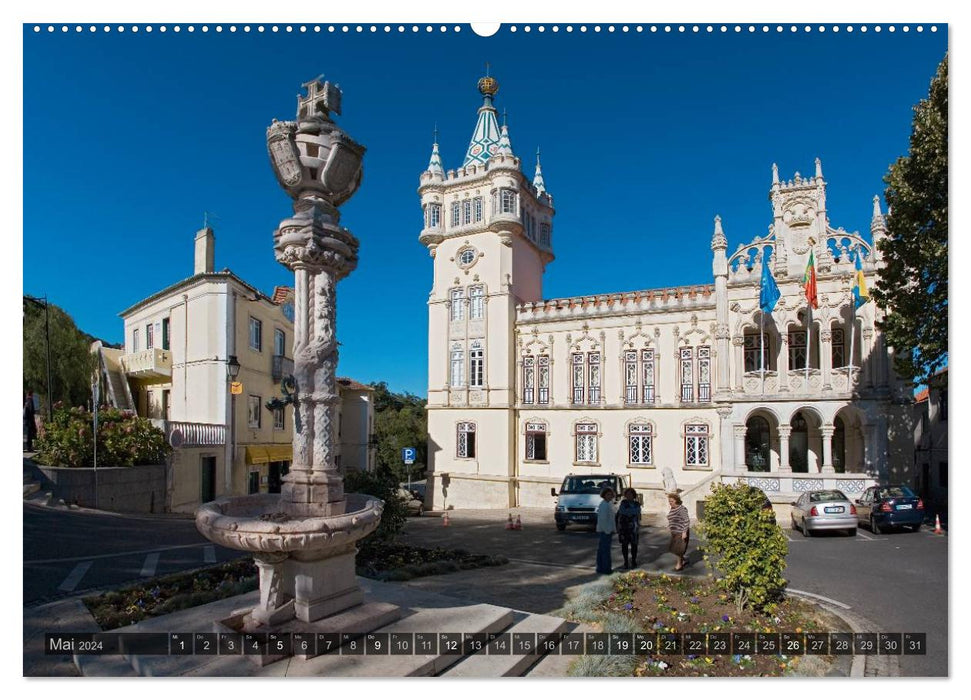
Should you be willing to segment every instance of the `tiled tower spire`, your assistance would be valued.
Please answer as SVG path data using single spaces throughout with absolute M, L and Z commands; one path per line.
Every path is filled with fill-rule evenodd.
M 483 103 L 478 112 L 478 120 L 463 163 L 463 167 L 472 164 L 483 164 L 491 157 L 499 152 L 500 146 L 501 133 L 497 119 L 497 113 L 493 103 L 493 99 L 499 88 L 498 82 L 493 78 L 487 75 L 478 81 L 478 88 L 483 97 Z M 508 135 L 505 142 L 508 144 Z
M 547 192 L 542 172 L 540 160 L 540 151 L 537 147 L 536 160 L 536 165 L 534 177 L 532 181 L 538 195 L 546 194 Z
M 444 180 L 445 174 L 439 152 L 439 145 L 437 139 L 438 133 L 437 126 L 434 132 L 434 139 L 433 148 L 428 167 L 426 171 Z

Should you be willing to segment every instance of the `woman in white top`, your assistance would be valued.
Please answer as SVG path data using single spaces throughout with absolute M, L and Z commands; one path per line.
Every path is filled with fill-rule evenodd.
M 596 564 L 596 571 L 600 574 L 612 574 L 611 555 L 612 538 L 615 531 L 615 515 L 612 504 L 615 497 L 614 490 L 608 487 L 600 491 L 602 500 L 597 509 L 597 525 L 596 529 L 599 534 L 599 539 Z

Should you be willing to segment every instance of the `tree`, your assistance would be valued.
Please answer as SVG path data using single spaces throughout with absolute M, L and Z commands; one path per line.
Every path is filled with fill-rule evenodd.
M 370 385 L 375 389 L 374 401 L 375 413 L 375 433 L 377 441 L 377 466 L 393 473 L 401 480 L 405 480 L 410 472 L 412 478 L 420 477 L 427 465 L 427 421 L 425 409 L 425 400 L 408 392 L 401 394 L 390 391 L 384 381 Z M 402 463 L 401 450 L 406 447 L 416 447 L 416 463 L 408 467 Z
M 888 313 L 879 326 L 895 353 L 895 368 L 902 376 L 912 378 L 916 384 L 927 383 L 938 370 L 947 364 L 948 350 L 948 59 L 946 54 L 930 84 L 929 96 L 915 106 L 909 153 L 891 165 L 885 177 L 888 237 L 878 244 L 886 265 L 879 270 L 879 279 L 873 291 L 874 300 Z M 935 379 L 946 385 L 945 373 Z
M 69 315 L 57 306 L 50 304 L 48 308 L 51 373 L 50 395 L 53 402 L 61 401 L 72 406 L 86 405 L 91 396 L 91 380 L 96 360 L 90 350 L 90 339 L 78 329 Z M 25 296 L 23 303 L 23 392 L 30 390 L 42 397 L 48 396 L 47 375 L 47 337 L 45 333 L 45 311 L 43 306 L 30 301 Z M 41 406 L 46 405 L 46 401 L 41 400 Z

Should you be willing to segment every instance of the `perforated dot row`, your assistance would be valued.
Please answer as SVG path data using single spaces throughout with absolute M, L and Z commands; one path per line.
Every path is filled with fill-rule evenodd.
M 456 32 L 464 31 L 463 27 L 456 25 L 233 25 L 184 25 L 33 25 L 34 33 L 74 32 L 133 33 L 199 32 L 288 33 L 355 33 Z M 684 33 L 771 33 L 826 32 L 867 33 L 925 31 L 924 25 L 775 25 L 592 25 L 548 25 L 509 25 L 503 28 L 512 33 L 548 32 L 585 33 L 617 32 Z M 938 27 L 931 24 L 928 31 L 937 33 Z

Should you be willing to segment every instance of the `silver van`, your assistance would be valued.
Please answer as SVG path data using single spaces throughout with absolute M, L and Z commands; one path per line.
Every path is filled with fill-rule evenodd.
M 600 492 L 609 486 L 615 493 L 614 505 L 619 504 L 624 490 L 630 487 L 630 479 L 627 475 L 610 474 L 571 474 L 565 477 L 559 491 L 551 486 L 551 491 L 555 504 L 554 516 L 557 529 L 563 531 L 570 523 L 596 527 L 597 517 L 596 511 L 601 501 Z

